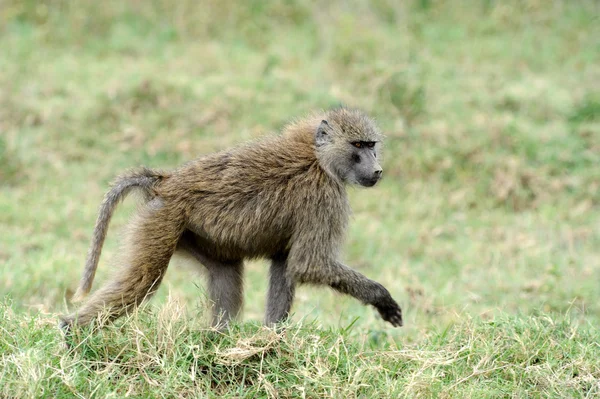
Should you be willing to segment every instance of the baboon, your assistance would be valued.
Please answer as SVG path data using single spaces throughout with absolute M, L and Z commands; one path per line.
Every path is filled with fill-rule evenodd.
M 265 323 L 271 325 L 283 321 L 289 314 L 297 284 L 322 284 L 374 306 L 385 320 L 395 326 L 402 326 L 401 309 L 385 287 L 341 263 L 338 256 L 350 211 L 345 184 L 373 187 L 383 175 L 378 159 L 383 136 L 373 120 L 360 111 L 343 107 L 318 113 L 291 123 L 279 134 L 196 159 L 170 172 L 157 171 L 145 168 L 124 174 L 117 178 L 101 205 L 83 276 L 76 296 L 83 297 L 90 291 L 110 219 L 118 202 L 135 188 L 145 195 L 142 206 L 129 226 L 122 267 L 108 283 L 91 295 L 75 313 L 62 318 L 61 325 L 67 332 L 73 324 L 87 325 L 106 308 L 110 319 L 115 319 L 135 307 L 157 290 L 173 254 L 177 251 L 187 252 L 208 270 L 209 296 L 214 305 L 212 325 L 222 326 L 239 313 L 242 306 L 243 276 L 243 260 L 255 258 L 266 258 L 271 260 Z

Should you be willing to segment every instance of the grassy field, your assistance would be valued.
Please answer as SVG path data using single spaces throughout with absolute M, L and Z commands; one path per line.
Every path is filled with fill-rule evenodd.
M 600 9 L 595 0 L 565 1 L 299 1 L 190 1 L 6 1 L 0 3 L 0 398 L 53 397 L 341 397 L 594 397 L 600 394 Z M 268 266 L 263 261 L 247 264 L 244 319 L 224 334 L 206 328 L 206 298 L 202 275 L 183 259 L 174 259 L 159 293 L 143 310 L 97 333 L 79 331 L 73 351 L 66 351 L 57 324 L 57 316 L 73 308 L 68 299 L 78 284 L 99 203 L 111 179 L 122 170 L 141 165 L 168 169 L 188 160 L 280 129 L 288 119 L 342 103 L 361 108 L 375 116 L 387 135 L 383 182 L 372 189 L 350 189 L 353 214 L 344 253 L 346 263 L 387 286 L 404 309 L 405 327 L 394 330 L 378 318 L 374 310 L 324 288 L 300 288 L 288 328 L 278 332 L 261 327 Z M 128 199 L 114 217 L 99 269 L 96 287 L 109 277 L 122 231 L 136 203 Z

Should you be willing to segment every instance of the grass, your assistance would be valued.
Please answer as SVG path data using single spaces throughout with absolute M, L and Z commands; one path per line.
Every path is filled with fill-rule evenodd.
M 600 82 L 599 7 L 594 1 L 514 2 L 347 1 L 205 2 L 109 2 L 7 1 L 0 4 L 0 290 L 2 298 L 0 326 L 0 396 L 5 397 L 503 397 L 592 397 L 600 393 L 599 345 L 600 297 Z M 323 288 L 300 288 L 292 320 L 284 331 L 260 328 L 266 287 L 266 263 L 248 263 L 243 321 L 224 334 L 206 328 L 204 281 L 184 259 L 175 259 L 158 294 L 140 313 L 98 332 L 81 331 L 73 351 L 64 350 L 56 316 L 72 306 L 67 299 L 77 285 L 99 203 L 110 179 L 124 169 L 140 165 L 169 168 L 196 157 L 277 130 L 290 118 L 341 103 L 363 108 L 377 118 L 387 136 L 382 184 L 370 190 L 350 189 L 353 214 L 344 253 L 347 263 L 388 287 L 403 307 L 406 327 L 391 330 L 371 309 Z M 97 286 L 106 281 L 118 248 L 119 236 L 136 202 L 128 199 L 115 215 L 100 265 Z
M 492 321 L 473 320 L 466 316 L 457 324 L 440 331 L 431 331 L 415 345 L 397 346 L 381 338 L 382 332 L 356 335 L 354 329 L 322 328 L 313 323 L 299 323 L 279 332 L 251 323 L 236 326 L 224 333 L 204 329 L 184 317 L 182 305 L 172 300 L 156 313 L 137 314 L 118 327 L 111 326 L 93 335 L 86 335 L 67 356 L 60 348 L 60 337 L 50 328 L 43 328 L 39 320 L 5 312 L 2 326 L 10 329 L 11 338 L 4 338 L 0 345 L 6 350 L 4 375 L 13 376 L 5 379 L 3 391 L 6 396 L 38 396 L 67 397 L 79 395 L 94 397 L 126 396 L 143 397 L 194 397 L 198 396 L 269 397 L 401 397 L 405 396 L 462 397 L 537 396 L 578 397 L 597 392 L 599 347 L 595 332 L 575 327 L 567 318 L 553 319 L 545 315 L 527 318 L 504 316 Z M 27 351 L 14 350 L 22 343 L 28 343 Z M 30 328 L 18 328 L 15 317 Z

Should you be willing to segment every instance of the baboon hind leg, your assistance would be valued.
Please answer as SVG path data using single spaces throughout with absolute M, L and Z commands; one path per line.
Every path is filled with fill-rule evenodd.
M 181 219 L 181 212 L 175 212 L 161 204 L 150 204 L 139 212 L 131 223 L 124 252 L 117 258 L 124 263 L 122 268 L 113 276 L 111 280 L 95 292 L 89 298 L 78 311 L 71 315 L 64 317 L 61 324 L 68 329 L 71 324 L 86 325 L 98 317 L 101 312 L 108 311 L 108 320 L 113 320 L 136 307 L 144 300 L 149 297 L 158 289 L 183 229 L 183 223 Z
M 200 263 L 205 267 L 208 272 L 208 288 L 210 301 L 212 302 L 212 319 L 211 324 L 215 327 L 225 327 L 230 321 L 238 316 L 241 312 L 243 304 L 243 260 L 223 261 L 218 261 L 207 255 L 195 239 L 193 233 L 186 231 L 179 242 L 178 249 L 184 250 L 190 254 Z
M 272 259 L 270 270 L 270 275 L 267 302 L 265 320 L 265 325 L 272 325 L 284 321 L 289 315 L 294 297 L 295 291 L 295 284 L 289 277 L 287 271 L 287 255 L 282 255 Z

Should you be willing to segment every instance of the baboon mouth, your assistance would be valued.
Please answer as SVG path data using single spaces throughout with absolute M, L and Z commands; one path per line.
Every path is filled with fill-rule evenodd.
M 375 185 L 380 179 L 376 178 L 374 179 L 369 179 L 361 180 L 360 183 L 362 186 L 367 187 L 371 187 Z

